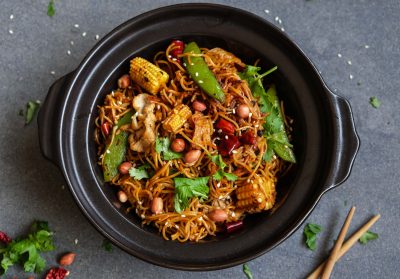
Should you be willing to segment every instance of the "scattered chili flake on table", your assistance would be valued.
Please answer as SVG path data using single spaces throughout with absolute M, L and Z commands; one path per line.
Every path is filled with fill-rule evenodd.
M 5 244 L 9 244 L 12 240 L 7 234 L 1 231 L 0 232 L 0 242 L 3 242 Z
M 58 268 L 51 268 L 48 272 L 45 278 L 46 279 L 63 279 L 67 276 L 69 275 L 69 271 L 61 267 L 56 267 Z

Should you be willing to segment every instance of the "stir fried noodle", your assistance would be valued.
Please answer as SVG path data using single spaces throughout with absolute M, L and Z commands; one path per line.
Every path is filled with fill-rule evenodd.
M 170 80 L 155 94 L 151 94 L 133 81 L 127 88 L 119 88 L 107 95 L 102 105 L 98 106 L 98 116 L 96 120 L 95 140 L 98 145 L 99 164 L 104 167 L 106 154 L 110 152 L 107 148 L 119 133 L 127 133 L 128 139 L 124 161 L 130 162 L 133 168 L 145 170 L 148 177 L 140 179 L 127 173 L 119 173 L 112 178 L 110 183 L 126 193 L 131 209 L 141 218 L 144 225 L 151 224 L 158 228 L 164 238 L 181 241 L 198 241 L 226 229 L 226 224 L 241 220 L 248 214 L 271 209 L 275 203 L 276 193 L 275 187 L 278 178 L 290 165 L 276 155 L 269 161 L 263 160 L 263 156 L 267 149 L 267 140 L 263 135 L 263 127 L 269 116 L 260 111 L 258 99 L 254 97 L 247 82 L 239 77 L 239 72 L 247 66 L 238 58 L 221 48 L 201 49 L 201 55 L 221 86 L 225 94 L 225 102 L 220 102 L 206 94 L 190 76 L 181 60 L 186 57 L 190 64 L 192 55 L 183 53 L 178 58 L 171 54 L 176 46 L 172 42 L 165 51 L 158 52 L 154 57 L 153 63 L 168 74 Z M 174 179 L 180 177 L 192 179 L 209 176 L 208 183 L 209 192 L 206 198 L 194 195 L 190 199 L 187 207 L 178 212 L 175 205 L 175 186 Z M 236 138 L 241 139 L 245 133 L 252 144 L 240 141 L 229 154 L 221 157 L 225 165 L 222 171 L 234 175 L 234 179 L 223 176 L 218 179 L 212 178 L 221 167 L 211 157 L 222 153 L 219 144 L 224 140 L 229 140 L 232 135 L 228 135 L 216 127 L 216 123 L 222 119 L 233 125 Z M 194 162 L 188 163 L 184 156 L 166 161 L 161 151 L 157 153 L 158 140 L 165 138 L 172 142 L 176 139 L 182 139 L 186 143 L 185 150 L 199 150 L 199 158 Z M 177 130 L 166 129 L 162 124 L 184 104 L 191 109 L 190 116 Z M 237 107 L 243 104 L 249 108 L 249 115 L 244 118 L 238 116 Z M 155 213 L 152 208 L 155 198 L 162 199 L 161 211 Z M 192 108 L 196 100 L 206 105 L 206 109 L 200 112 Z M 129 123 L 118 127 L 117 123 L 126 114 L 131 115 Z M 220 220 L 212 214 L 217 209 L 224 220 Z M 102 127 L 109 124 L 108 130 Z

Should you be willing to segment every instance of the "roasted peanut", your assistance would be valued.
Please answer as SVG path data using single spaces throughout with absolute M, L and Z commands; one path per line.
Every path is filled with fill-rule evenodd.
M 151 206 L 151 211 L 155 214 L 159 214 L 163 212 L 163 202 L 162 198 L 158 197 L 154 197 L 156 198 L 153 198 Z
M 171 149 L 175 152 L 179 152 L 179 153 L 183 151 L 184 151 L 186 145 L 184 140 L 179 138 L 175 139 L 171 144 Z
M 117 195 L 118 199 L 121 203 L 125 203 L 128 199 L 128 198 L 125 192 L 123 191 L 118 191 Z
M 208 216 L 212 221 L 217 222 L 222 222 L 226 220 L 228 216 L 228 215 L 224 210 L 220 209 L 215 209 L 210 212 L 209 212 Z
M 201 154 L 201 151 L 199 150 L 192 150 L 188 152 L 187 152 L 184 157 L 184 161 L 189 164 L 196 162 L 199 158 Z
M 130 76 L 126 74 L 126 75 L 121 76 L 118 80 L 118 87 L 123 89 L 127 88 L 130 84 L 131 83 Z
M 195 111 L 197 111 L 201 112 L 205 110 L 207 109 L 205 108 L 207 108 L 205 104 L 201 102 L 196 100 L 196 101 L 193 102 L 192 106 Z
M 250 112 L 250 111 L 249 107 L 245 104 L 242 104 L 238 106 L 237 111 L 238 116 L 242 118 L 247 118 L 249 116 Z
M 67 266 L 72 264 L 75 258 L 76 254 L 74 253 L 68 253 L 64 254 L 61 258 L 60 257 L 59 264 L 63 266 Z
M 129 162 L 123 162 L 119 167 L 119 172 L 122 174 L 128 174 L 129 172 L 129 170 L 132 166 L 133 165 Z

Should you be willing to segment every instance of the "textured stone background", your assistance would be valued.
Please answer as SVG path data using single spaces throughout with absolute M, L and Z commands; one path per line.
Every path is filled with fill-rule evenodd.
M 400 225 L 399 202 L 400 136 L 399 127 L 400 49 L 399 0 L 376 1 L 366 0 L 347 1 L 339 0 L 285 0 L 269 1 L 215 1 L 250 11 L 284 28 L 314 62 L 330 88 L 350 100 L 362 144 L 350 178 L 341 186 L 326 194 L 307 221 L 321 224 L 325 230 L 319 235 L 318 250 L 313 252 L 304 248 L 301 229 L 271 252 L 249 263 L 255 278 L 302 278 L 326 257 L 351 204 L 357 205 L 357 211 L 351 228 L 351 232 L 375 213 L 382 213 L 382 218 L 373 228 L 379 235 L 379 239 L 365 246 L 355 245 L 335 267 L 332 278 L 396 278 L 399 273 L 400 248 L 398 232 Z M 79 254 L 71 269 L 71 278 L 245 278 L 240 266 L 219 271 L 194 273 L 170 270 L 151 265 L 128 255 L 117 248 L 110 253 L 101 248 L 103 238 L 85 219 L 75 204 L 58 169 L 42 157 L 38 146 L 37 127 L 34 123 L 26 127 L 18 112 L 30 100 L 44 100 L 49 86 L 59 77 L 75 69 L 84 56 L 96 42 L 95 35 L 103 36 L 115 27 L 132 17 L 155 8 L 180 2 L 176 1 L 70 0 L 56 0 L 56 15 L 52 19 L 46 15 L 48 0 L 28 1 L 1 0 L 0 5 L 0 112 L 1 141 L 0 150 L 0 228 L 13 236 L 23 233 L 35 218 L 47 220 L 56 232 L 57 251 L 44 254 L 50 265 L 55 265 L 58 253 L 69 250 Z M 5 278 L 28 278 L 19 268 L 12 268 Z M 368 98 L 375 95 L 383 102 L 379 109 L 372 108 Z M 73 24 L 80 24 L 77 30 Z M 282 22 L 276 21 L 277 16 Z

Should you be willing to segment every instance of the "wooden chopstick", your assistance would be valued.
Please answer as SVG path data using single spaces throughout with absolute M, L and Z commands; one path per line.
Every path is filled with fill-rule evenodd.
M 372 218 L 365 224 L 346 241 L 342 246 L 337 256 L 337 260 L 338 260 L 353 246 L 364 233 L 370 229 L 373 225 L 381 216 L 380 213 Z M 317 279 L 320 275 L 325 265 L 325 262 L 323 262 L 306 278 L 309 279 Z
M 333 269 L 335 263 L 337 259 L 337 256 L 342 246 L 344 239 L 346 235 L 352 219 L 356 208 L 353 206 L 349 212 L 345 221 L 339 234 L 336 242 L 327 262 L 326 262 L 324 270 L 321 278 L 324 279 L 329 279 L 331 273 Z

